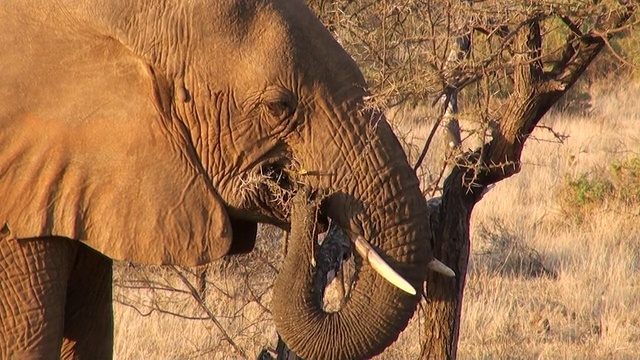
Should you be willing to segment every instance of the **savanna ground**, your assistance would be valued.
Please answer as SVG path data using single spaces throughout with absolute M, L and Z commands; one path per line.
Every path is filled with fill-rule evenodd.
M 590 108 L 583 114 L 554 112 L 543 118 L 543 127 L 537 128 L 525 147 L 522 172 L 496 185 L 474 209 L 472 221 L 472 254 L 464 301 L 459 349 L 460 359 L 538 358 L 543 359 L 640 359 L 640 101 L 640 85 L 617 84 L 590 88 Z M 263 347 L 274 347 L 277 340 L 269 312 L 270 288 L 282 258 L 279 230 L 262 227 L 255 252 L 245 256 L 222 260 L 211 265 L 204 280 L 197 271 L 180 268 L 144 268 L 118 263 L 114 288 L 116 359 L 255 358 Z M 434 120 L 423 107 L 389 113 L 397 133 L 406 142 L 410 159 L 414 163 Z M 419 311 L 397 343 L 379 357 L 386 359 L 419 359 L 423 326 Z M 442 164 L 442 152 L 434 145 L 419 173 L 425 185 L 437 178 Z M 473 123 L 463 122 L 463 129 L 473 129 Z

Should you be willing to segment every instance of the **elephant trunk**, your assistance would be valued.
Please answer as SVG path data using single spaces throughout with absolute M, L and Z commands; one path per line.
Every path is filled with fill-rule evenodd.
M 315 229 L 316 209 L 308 204 L 304 196 L 299 196 L 293 200 L 291 219 L 292 226 L 290 234 L 289 249 L 279 276 L 275 283 L 272 307 L 276 326 L 285 342 L 299 355 L 307 359 L 358 359 L 369 358 L 379 353 L 393 342 L 404 328 L 415 309 L 419 297 L 402 293 L 399 289 L 384 280 L 365 262 L 360 263 L 360 268 L 350 296 L 338 313 L 327 313 L 323 311 L 313 283 L 315 269 L 311 263 L 316 239 Z
M 323 212 L 338 222 L 346 233 L 363 236 L 386 262 L 409 282 L 418 291 L 418 295 L 410 295 L 391 284 L 374 271 L 366 261 L 356 258 L 357 273 L 350 294 L 339 311 L 334 313 L 324 312 L 313 284 L 315 270 L 312 261 L 316 239 L 314 234 L 316 213 L 303 195 L 293 199 L 291 218 L 291 230 L 286 258 L 274 287 L 272 307 L 276 327 L 286 344 L 300 356 L 309 359 L 354 359 L 369 358 L 381 352 L 395 341 L 415 311 L 426 274 L 427 262 L 432 259 L 427 241 L 426 203 L 418 187 L 418 181 L 407 162 L 403 151 L 385 121 L 381 121 L 376 130 L 373 148 L 370 143 L 351 143 L 358 154 L 364 153 L 361 147 L 369 146 L 369 154 L 362 163 L 347 163 L 348 168 L 357 169 L 350 178 L 353 186 L 337 184 L 344 192 L 331 197 L 323 203 Z

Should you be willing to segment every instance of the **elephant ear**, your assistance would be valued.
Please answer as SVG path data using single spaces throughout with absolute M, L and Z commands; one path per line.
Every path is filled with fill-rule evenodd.
M 167 114 L 166 90 L 146 63 L 115 41 L 88 45 L 85 39 L 79 38 L 77 43 L 52 39 L 26 50 L 33 52 L 23 56 L 20 63 L 1 56 L 0 93 L 29 94 L 13 101 L 0 102 L 0 224 L 7 222 L 15 238 L 59 236 L 80 240 L 112 258 L 152 264 L 201 264 L 228 254 L 232 242 L 232 226 L 222 202 L 202 168 L 185 124 Z

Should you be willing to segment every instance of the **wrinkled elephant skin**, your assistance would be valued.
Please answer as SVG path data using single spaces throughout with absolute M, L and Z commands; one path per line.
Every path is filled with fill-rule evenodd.
M 289 201 L 300 185 L 329 194 L 320 205 L 323 217 L 331 217 L 349 236 L 362 238 L 415 289 L 421 289 L 427 262 L 431 259 L 428 225 L 423 220 L 428 208 L 400 145 L 383 116 L 364 104 L 367 86 L 357 66 L 303 2 L 294 0 L 138 0 L 38 1 L 4 0 L 0 7 L 0 226 L 7 224 L 0 238 L 0 358 L 47 357 L 110 358 L 113 332 L 110 296 L 111 258 L 150 264 L 204 264 L 225 255 L 252 251 L 259 221 L 290 229 Z M 296 289 L 298 299 L 310 299 L 312 272 L 309 236 L 297 236 L 287 255 L 274 297 L 273 313 L 279 332 L 290 347 L 306 358 L 367 358 L 380 352 L 396 339 L 414 312 L 419 297 L 393 287 L 361 260 L 352 293 L 341 311 L 327 315 L 312 301 L 290 311 L 278 303 L 279 289 Z M 291 269 L 303 265 L 305 276 L 295 277 Z

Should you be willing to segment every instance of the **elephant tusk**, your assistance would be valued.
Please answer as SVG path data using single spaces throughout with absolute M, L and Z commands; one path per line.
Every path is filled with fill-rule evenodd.
M 450 268 L 440 261 L 434 258 L 428 264 L 428 268 L 433 271 L 439 273 L 448 277 L 455 277 L 455 272 Z
M 362 236 L 357 236 L 355 240 L 355 246 L 356 250 L 361 256 L 364 259 L 368 262 L 375 271 L 392 284 L 402 290 L 412 295 L 416 294 L 415 288 L 380 257 L 367 241 Z

